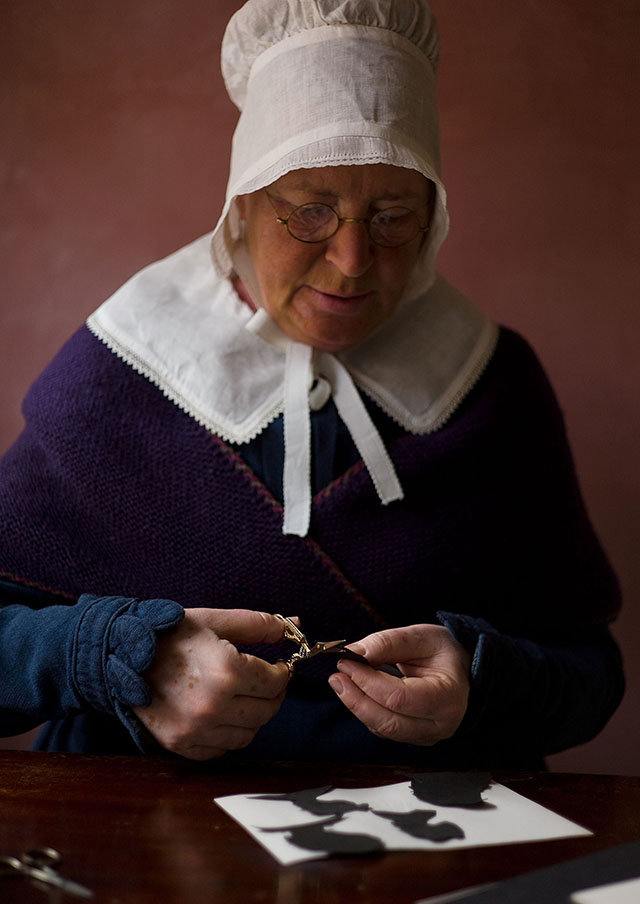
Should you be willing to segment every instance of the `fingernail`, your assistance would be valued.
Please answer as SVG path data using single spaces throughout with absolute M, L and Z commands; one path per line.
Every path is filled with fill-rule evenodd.
M 366 659 L 366 650 L 364 646 L 360 643 L 357 642 L 352 644 L 348 644 L 346 648 L 356 653 L 365 657 Z
M 328 681 L 331 687 L 338 696 L 341 696 L 344 690 L 343 683 L 338 675 L 333 675 L 329 677 Z
M 345 674 L 350 678 L 353 672 L 352 665 L 352 660 L 346 659 L 339 659 L 337 665 L 338 670 Z

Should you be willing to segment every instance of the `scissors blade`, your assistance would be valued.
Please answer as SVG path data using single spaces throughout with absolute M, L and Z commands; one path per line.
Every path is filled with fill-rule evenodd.
M 342 647 L 346 642 L 345 638 L 340 640 L 325 642 L 318 642 L 312 647 L 311 647 L 309 655 L 316 655 L 318 654 L 332 651 Z
M 334 641 L 316 643 L 310 650 L 306 658 L 325 653 L 331 653 L 339 657 L 361 662 L 366 664 L 367 660 L 363 656 L 344 647 L 346 640 L 342 639 Z
M 44 866 L 29 866 L 25 865 L 23 869 L 23 874 L 33 880 L 56 888 L 64 893 L 74 897 L 87 900 L 94 897 L 93 891 L 71 880 L 64 878 L 52 868 Z

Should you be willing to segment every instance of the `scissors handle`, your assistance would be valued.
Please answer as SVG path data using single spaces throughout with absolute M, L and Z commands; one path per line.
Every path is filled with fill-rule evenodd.
M 275 616 L 283 623 L 284 633 L 284 639 L 288 640 L 308 649 L 308 642 L 306 637 L 299 627 L 295 623 L 291 618 L 278 614 Z
M 349 659 L 367 664 L 367 660 L 361 655 L 349 650 L 344 647 L 346 639 L 324 642 L 317 642 L 311 647 L 306 636 L 296 624 L 290 618 L 277 614 L 276 617 L 283 623 L 284 631 L 284 638 L 297 644 L 300 649 L 284 662 L 292 675 L 295 665 L 299 662 L 316 656 L 320 654 L 332 653 L 338 657 Z
M 87 900 L 93 898 L 93 891 L 71 880 L 66 879 L 58 873 L 57 868 L 61 861 L 61 855 L 53 848 L 36 848 L 23 853 L 20 858 L 10 856 L 0 857 L 0 876 L 17 875 L 45 884 L 73 897 Z
M 15 857 L 11 856 L 0 856 L 0 878 L 22 873 L 24 868 L 22 861 Z
M 26 865 L 32 867 L 57 869 L 61 862 L 62 858 L 61 854 L 55 849 L 48 847 L 39 847 L 25 851 L 21 856 L 21 862 Z

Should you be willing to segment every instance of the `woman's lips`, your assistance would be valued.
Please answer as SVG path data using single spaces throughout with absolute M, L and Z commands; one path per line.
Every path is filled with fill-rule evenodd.
M 305 286 L 306 290 L 310 293 L 312 302 L 314 306 L 328 313 L 338 314 L 342 316 L 354 316 L 358 315 L 371 299 L 373 292 L 345 293 L 340 292 L 338 293 L 330 292 L 309 286 Z

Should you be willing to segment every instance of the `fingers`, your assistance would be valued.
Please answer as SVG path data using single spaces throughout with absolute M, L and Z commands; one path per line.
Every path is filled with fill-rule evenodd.
M 230 750 L 238 750 L 249 745 L 254 735 L 248 732 L 244 732 L 242 739 L 231 734 L 220 738 L 220 744 L 206 744 L 199 741 L 197 743 L 181 742 L 174 747 L 166 747 L 173 753 L 191 760 L 198 761 L 205 761 L 222 757 Z
M 440 675 L 399 678 L 349 660 L 339 660 L 338 670 L 344 675 L 348 676 L 351 681 L 365 696 L 384 708 L 400 715 L 422 718 L 442 705 L 443 696 L 448 692 L 446 678 Z
M 208 735 L 199 734 L 192 739 L 188 737 L 181 737 L 170 749 L 174 752 L 189 759 L 202 761 L 221 757 L 229 751 L 242 749 L 248 746 L 254 738 L 256 733 L 255 727 L 244 728 L 234 725 L 220 725 Z
M 255 730 L 239 728 L 235 726 L 222 726 L 208 734 L 202 733 L 178 736 L 174 739 L 165 739 L 163 746 L 171 752 L 192 760 L 202 761 L 221 757 L 230 750 L 239 750 L 249 745 L 255 736 Z
M 415 717 L 398 713 L 379 703 L 368 696 L 347 676 L 341 674 L 331 676 L 329 683 L 339 696 L 343 704 L 375 735 L 402 743 L 408 743 L 424 746 L 429 746 L 449 735 L 446 728 L 427 716 Z M 402 679 L 391 678 L 393 682 Z
M 374 666 L 385 664 L 408 664 L 415 660 L 424 660 L 439 654 L 455 642 L 451 634 L 446 628 L 436 625 L 425 624 L 394 628 L 372 634 L 353 644 L 348 647 L 365 656 L 369 663 Z
M 241 609 L 212 609 L 208 608 L 189 611 L 202 613 L 208 627 L 220 637 L 228 640 L 236 644 L 269 643 L 275 643 L 282 640 L 284 631 L 282 622 L 274 615 L 264 612 Z
M 244 610 L 215 610 L 203 608 L 186 610 L 184 618 L 175 628 L 158 638 L 156 659 L 144 676 L 152 691 L 151 705 L 135 710 L 136 714 L 160 743 L 168 750 L 193 759 L 205 759 L 222 755 L 225 750 L 238 749 L 250 743 L 258 730 L 276 714 L 284 698 L 289 679 L 289 670 L 284 662 L 272 664 L 238 650 L 234 643 L 273 642 L 282 639 L 283 627 L 279 620 L 269 614 Z
M 338 662 L 339 673 L 330 677 L 329 682 L 346 707 L 375 734 L 389 739 L 416 744 L 429 745 L 452 735 L 462 720 L 468 703 L 470 656 L 444 627 L 431 625 L 414 625 L 375 633 L 349 647 L 367 658 L 369 666 L 345 659 Z M 403 677 L 392 676 L 370 666 L 397 663 Z
M 158 741 L 168 750 L 191 759 L 208 759 L 223 755 L 225 751 L 239 749 L 248 745 L 260 728 L 275 716 L 284 698 L 285 690 L 271 700 L 234 694 L 230 687 L 228 693 L 215 684 L 205 688 L 182 689 L 180 693 L 157 694 L 150 707 L 135 709 L 136 714 Z

